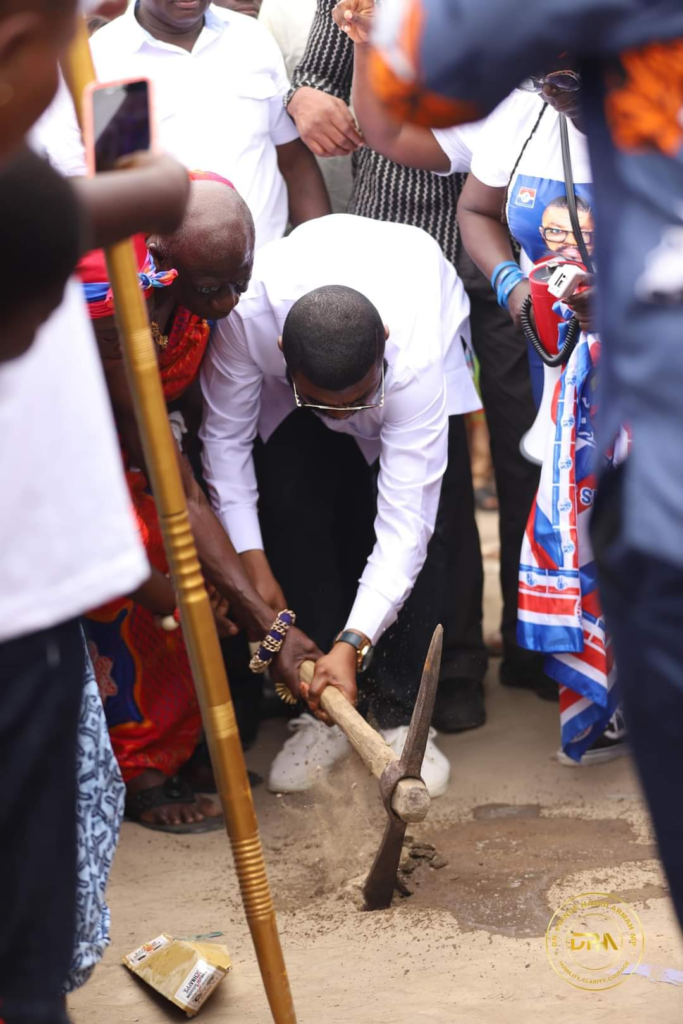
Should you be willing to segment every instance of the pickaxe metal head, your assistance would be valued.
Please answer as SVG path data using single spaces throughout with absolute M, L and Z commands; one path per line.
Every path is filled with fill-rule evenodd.
M 392 798 L 399 782 L 407 778 L 419 779 L 431 723 L 439 678 L 443 644 L 443 627 L 438 625 L 433 635 L 423 672 L 420 686 L 405 745 L 400 759 L 389 764 L 382 773 L 380 780 L 380 791 L 389 817 L 381 844 L 364 887 L 365 906 L 367 910 L 385 909 L 391 904 L 406 830 L 406 822 L 397 816 L 392 807 Z

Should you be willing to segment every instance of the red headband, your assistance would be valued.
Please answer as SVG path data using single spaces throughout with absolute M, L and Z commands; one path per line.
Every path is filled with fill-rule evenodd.
M 108 281 L 108 273 L 104 250 L 94 250 L 82 257 L 76 271 L 83 284 L 88 302 L 91 319 L 105 318 L 114 314 L 113 296 Z M 151 267 L 145 236 L 140 234 L 133 237 L 136 260 L 141 279 L 141 285 L 146 296 L 151 293 L 152 287 L 145 279 L 149 277 Z M 234 185 L 227 179 L 213 172 L 195 170 L 187 172 L 192 181 L 209 180 L 221 183 L 234 190 Z M 177 275 L 177 271 L 170 271 L 156 276 L 167 278 L 162 283 L 166 285 L 171 283 Z

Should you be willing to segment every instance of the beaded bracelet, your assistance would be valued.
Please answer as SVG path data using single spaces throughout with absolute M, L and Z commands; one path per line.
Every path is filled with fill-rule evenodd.
M 258 674 L 264 673 L 282 647 L 290 627 L 295 624 L 296 616 L 294 612 L 288 609 L 280 612 L 267 633 L 259 648 L 250 661 L 249 666 L 251 673 Z

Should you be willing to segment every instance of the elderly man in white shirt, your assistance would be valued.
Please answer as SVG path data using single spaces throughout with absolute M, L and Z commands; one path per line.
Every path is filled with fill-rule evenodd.
M 410 601 L 373 665 L 375 713 L 389 743 L 402 750 L 422 664 L 434 626 L 443 620 L 447 633 L 447 658 L 466 658 L 459 619 L 468 614 L 475 634 L 481 627 L 481 568 L 463 414 L 480 406 L 466 359 L 469 303 L 458 277 L 433 240 L 419 229 L 340 214 L 307 224 L 257 254 L 251 287 L 229 319 L 217 327 L 202 372 L 205 413 L 203 428 L 205 475 L 215 507 L 260 592 L 273 607 L 292 607 L 300 624 L 328 654 L 319 659 L 308 699 L 313 705 L 325 684 L 336 685 L 354 701 L 357 673 L 367 668 L 374 648 L 413 592 Z M 329 767 L 346 749 L 339 730 L 327 731 L 308 714 L 289 724 L 296 733 L 272 765 L 269 787 L 280 792 L 301 791 L 311 786 L 311 766 Z M 431 738 L 422 772 L 433 796 L 444 793 L 451 768 Z M 460 574 L 459 591 L 472 609 L 450 608 L 454 573 Z
M 294 226 L 330 212 L 329 199 L 316 162 L 282 105 L 289 85 L 281 54 L 272 37 L 254 18 L 210 5 L 208 0 L 139 0 L 131 3 L 126 13 L 97 32 L 90 42 L 96 69 L 100 81 L 146 77 L 153 81 L 159 145 L 190 168 L 217 172 L 232 181 L 249 206 L 256 225 L 256 247 L 283 236 L 289 219 Z M 55 107 L 47 139 L 51 161 L 64 173 L 72 175 L 85 173 L 84 151 L 70 100 L 63 92 L 60 103 Z

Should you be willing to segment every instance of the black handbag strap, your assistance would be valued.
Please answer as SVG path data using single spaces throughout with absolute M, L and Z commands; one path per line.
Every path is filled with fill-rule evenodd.
M 563 167 L 565 180 L 565 184 L 569 215 L 574 235 L 584 264 L 589 273 L 593 273 L 593 265 L 584 240 L 579 220 L 577 206 L 569 141 L 567 117 L 560 115 L 560 127 Z

